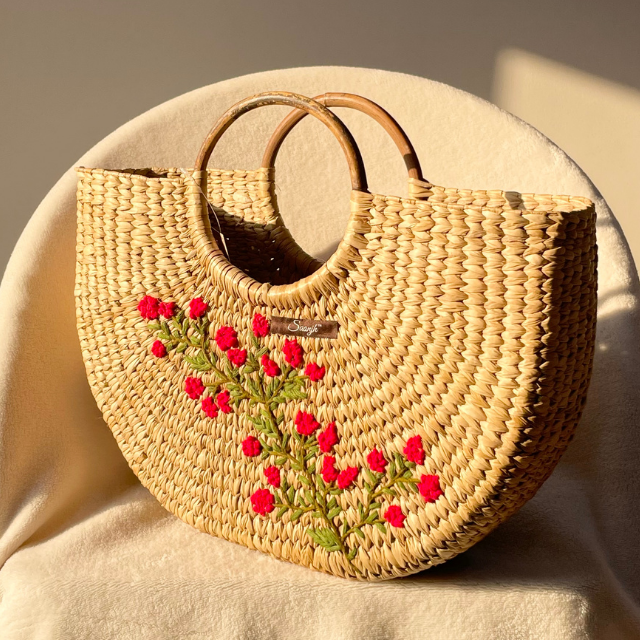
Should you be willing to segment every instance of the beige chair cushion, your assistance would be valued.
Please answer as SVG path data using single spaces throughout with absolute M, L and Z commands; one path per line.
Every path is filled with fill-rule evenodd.
M 640 361 L 639 283 L 623 235 L 602 197 L 578 167 L 538 131 L 480 99 L 435 82 L 397 73 L 341 67 L 316 67 L 261 73 L 208 86 L 165 103 L 121 127 L 86 154 L 78 164 L 111 168 L 192 165 L 203 136 L 220 113 L 238 99 L 270 88 L 313 95 L 329 90 L 357 92 L 379 102 L 395 116 L 413 140 L 428 178 L 443 186 L 504 189 L 585 196 L 595 200 L 599 216 L 600 300 L 597 354 L 588 405 L 576 439 L 549 481 L 523 510 L 473 550 L 430 572 L 377 585 L 334 579 L 199 533 L 163 510 L 129 471 L 88 390 L 76 333 L 73 294 L 75 225 L 75 175 L 68 171 L 39 206 L 16 247 L 0 290 L 0 557 L 0 627 L 3 640 L 38 638 L 322 638 L 444 638 L 481 640 L 619 638 L 639 637 L 640 619 L 634 600 L 640 594 L 638 516 L 640 440 L 638 436 Z M 304 248 L 318 257 L 328 257 L 339 240 L 347 218 L 349 185 L 345 163 L 330 133 L 308 117 L 285 143 L 278 161 L 278 199 L 285 219 Z M 378 126 L 362 114 L 338 110 L 361 144 L 372 191 L 402 195 L 407 191 L 403 165 L 393 145 Z M 257 167 L 268 136 L 287 109 L 270 107 L 248 115 L 226 133 L 212 163 L 218 167 Z

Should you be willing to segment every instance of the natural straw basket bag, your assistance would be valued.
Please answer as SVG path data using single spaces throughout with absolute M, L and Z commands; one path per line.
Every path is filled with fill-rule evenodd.
M 197 528 L 280 558 L 340 576 L 374 580 L 409 574 L 443 562 L 477 542 L 530 498 L 550 473 L 572 436 L 584 404 L 594 349 L 596 290 L 595 212 L 591 201 L 581 197 L 445 190 L 437 201 L 369 194 L 357 148 L 339 119 L 320 104 L 297 94 L 271 92 L 245 99 L 226 112 L 208 135 L 192 171 L 78 169 L 77 317 L 81 346 L 92 391 L 129 464 L 140 479 L 167 509 Z M 289 284 L 261 283 L 230 262 L 214 240 L 204 193 L 214 201 L 216 212 L 240 203 L 254 211 L 273 210 L 268 169 L 244 173 L 236 183 L 232 173 L 205 168 L 214 146 L 232 122 L 246 112 L 266 104 L 287 105 L 313 113 L 336 134 L 348 159 L 353 189 L 348 229 L 335 254 L 309 276 Z

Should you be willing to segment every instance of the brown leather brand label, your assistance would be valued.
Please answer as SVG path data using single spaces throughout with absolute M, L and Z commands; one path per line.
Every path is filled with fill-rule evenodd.
M 270 331 L 275 334 L 314 338 L 335 339 L 338 333 L 338 323 L 334 321 L 299 319 L 272 316 L 270 319 Z

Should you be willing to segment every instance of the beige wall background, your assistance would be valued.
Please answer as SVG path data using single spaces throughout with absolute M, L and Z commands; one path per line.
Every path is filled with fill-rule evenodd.
M 198 1 L 50 0 L 11 2 L 0 0 L 0 169 L 2 196 L 0 203 L 0 274 L 24 225 L 51 186 L 86 150 L 129 119 L 186 91 L 240 75 L 278 68 L 319 65 L 361 66 L 404 72 L 445 82 L 491 101 L 531 123 L 558 144 L 581 165 L 607 199 L 627 235 L 637 263 L 640 259 L 640 204 L 640 2 L 636 0 L 539 0 L 535 2 L 464 0 L 357 0 L 272 0 Z

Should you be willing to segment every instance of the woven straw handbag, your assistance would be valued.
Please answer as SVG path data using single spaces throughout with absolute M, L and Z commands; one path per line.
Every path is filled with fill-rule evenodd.
M 133 471 L 167 509 L 198 529 L 289 561 L 340 576 L 374 580 L 409 574 L 444 562 L 477 542 L 528 500 L 548 476 L 573 435 L 585 401 L 594 348 L 596 289 L 595 211 L 592 202 L 580 197 L 427 188 L 422 199 L 369 194 L 358 149 L 341 121 L 320 103 L 296 94 L 272 92 L 242 100 L 223 115 L 206 138 L 193 169 L 78 170 L 77 323 L 88 378 L 97 403 Z M 288 105 L 315 115 L 336 135 L 347 157 L 352 186 L 351 213 L 346 233 L 334 255 L 324 264 L 311 264 L 278 219 L 271 165 L 254 171 L 205 170 L 209 157 L 222 134 L 241 114 L 267 104 Z M 266 269 L 264 255 L 281 265 Z

